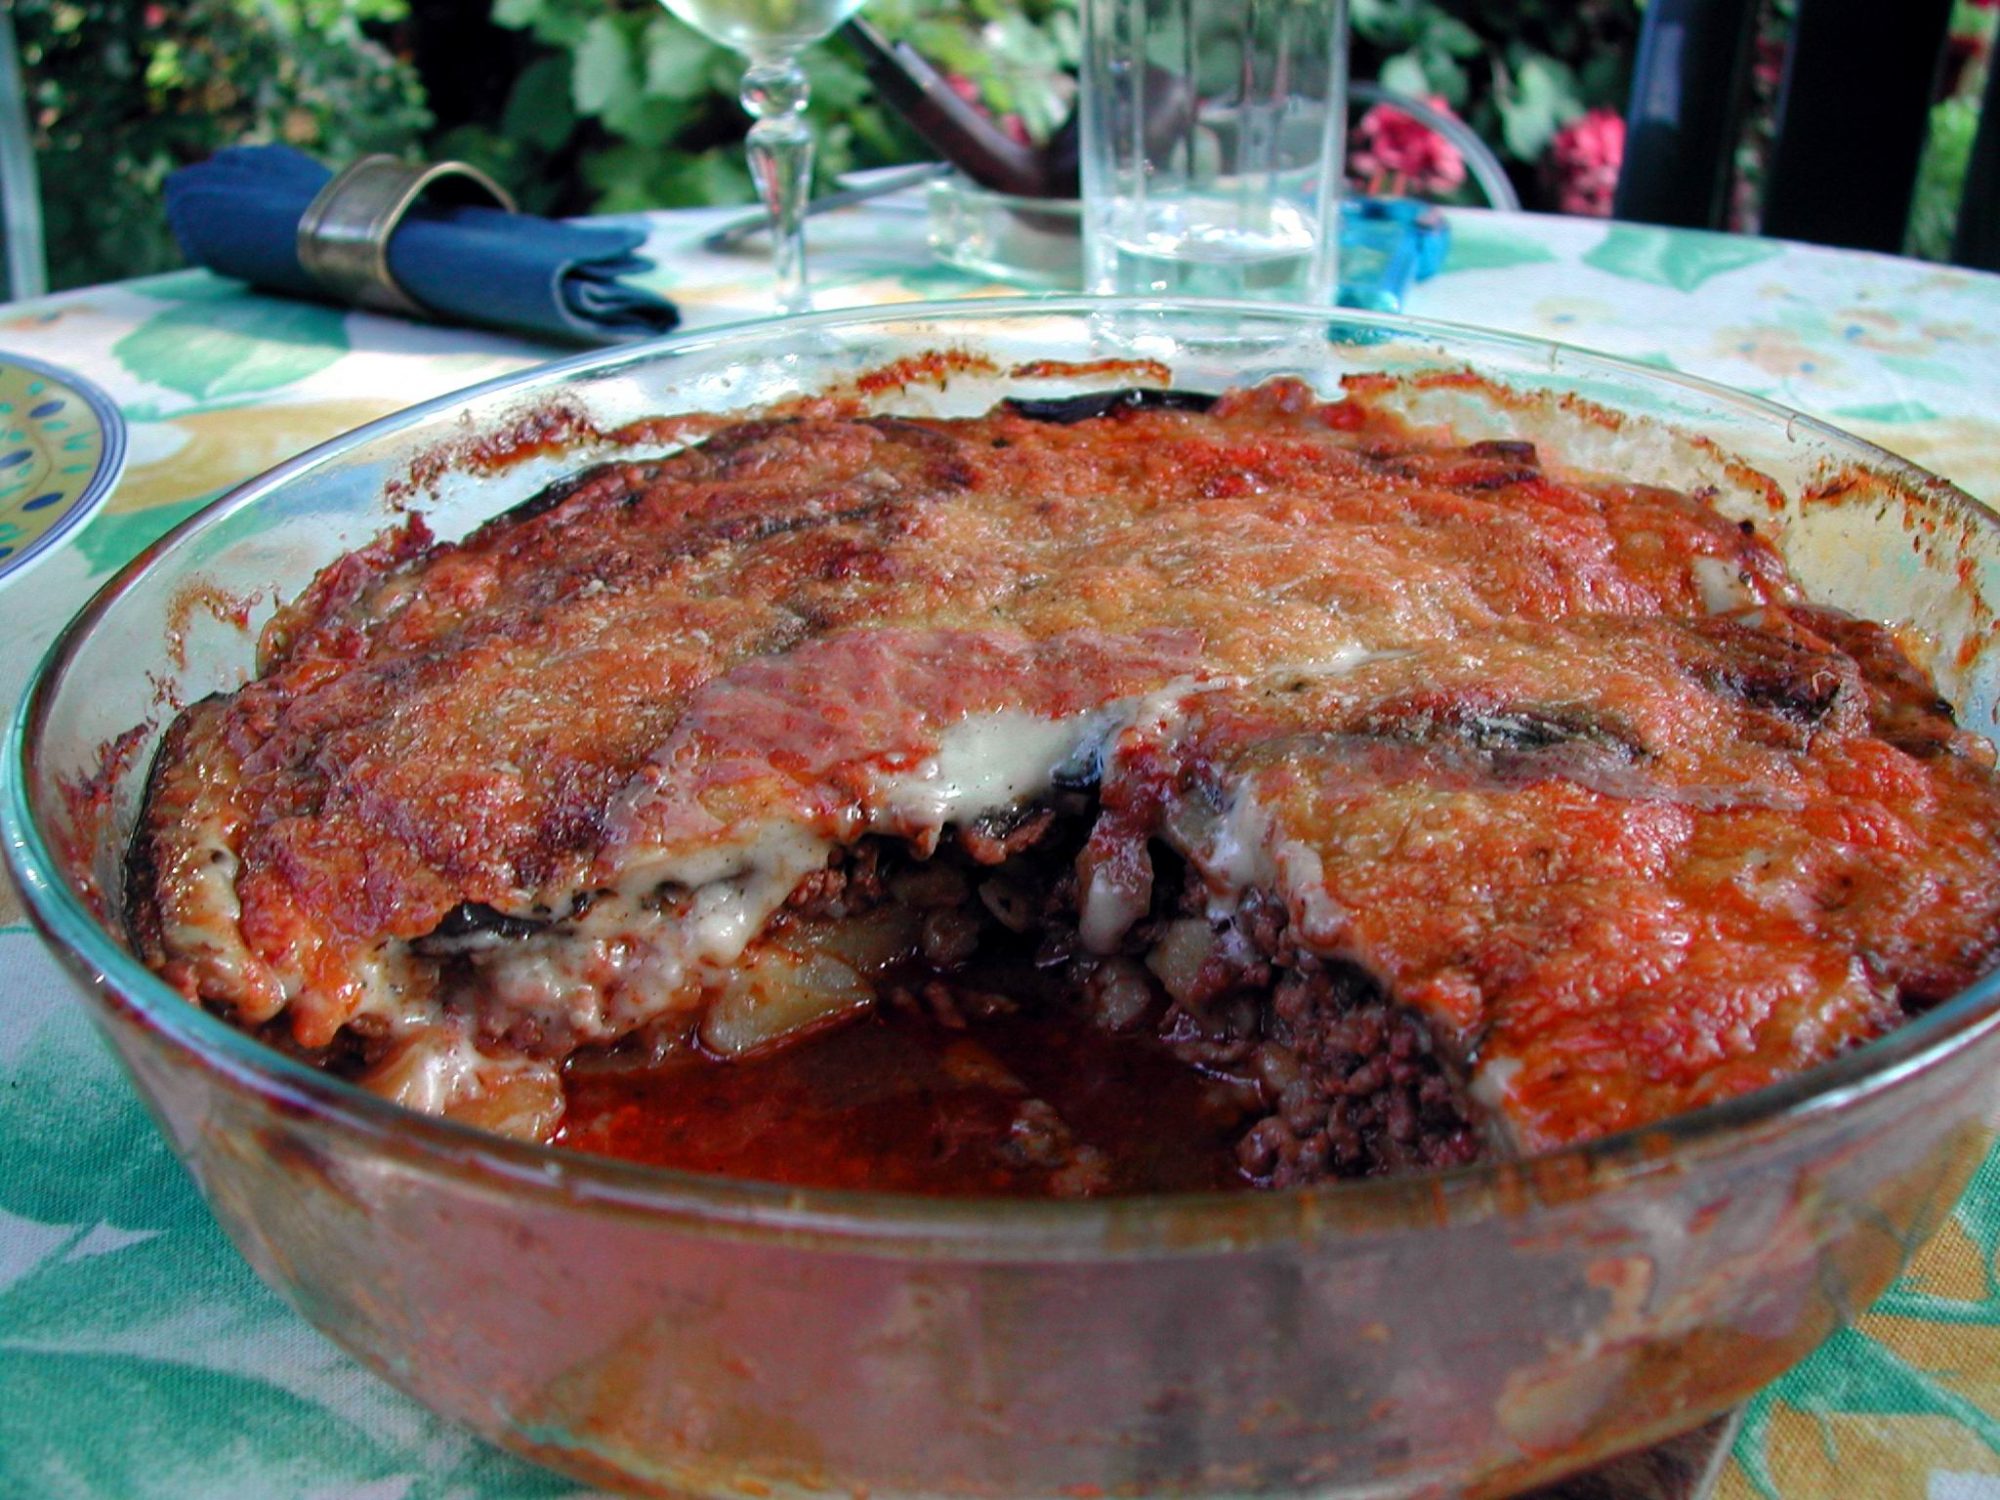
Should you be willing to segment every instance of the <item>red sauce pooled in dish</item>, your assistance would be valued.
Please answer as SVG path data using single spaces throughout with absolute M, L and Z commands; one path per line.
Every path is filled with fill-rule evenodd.
M 729 1064 L 695 1054 L 655 1067 L 571 1067 L 567 1081 L 568 1110 L 555 1144 L 653 1165 L 794 1185 L 960 1196 L 1200 1191 L 1251 1186 L 1236 1160 L 1243 1110 L 1226 1085 L 1194 1072 L 1149 1038 L 1113 1036 L 1075 1015 L 998 1016 L 962 1031 L 887 1005 L 814 1036 Z

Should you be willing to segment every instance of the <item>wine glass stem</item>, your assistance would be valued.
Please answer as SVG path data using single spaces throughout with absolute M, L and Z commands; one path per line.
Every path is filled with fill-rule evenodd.
M 768 60 L 754 60 L 744 76 L 740 100 L 755 121 L 746 141 L 750 171 L 771 219 L 777 299 L 782 312 L 802 312 L 811 307 L 806 273 L 804 221 L 813 150 L 812 134 L 804 116 L 809 90 L 808 80 L 794 55 Z

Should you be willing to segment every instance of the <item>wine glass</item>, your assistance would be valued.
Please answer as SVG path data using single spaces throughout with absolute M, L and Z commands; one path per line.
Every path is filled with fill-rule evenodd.
M 662 0 L 671 12 L 706 36 L 749 58 L 739 98 L 754 121 L 746 140 L 749 168 L 771 220 L 777 299 L 781 312 L 802 312 L 811 308 L 805 261 L 804 221 L 813 150 L 812 133 L 804 117 L 810 85 L 798 59 L 804 49 L 819 41 L 861 7 L 863 0 Z

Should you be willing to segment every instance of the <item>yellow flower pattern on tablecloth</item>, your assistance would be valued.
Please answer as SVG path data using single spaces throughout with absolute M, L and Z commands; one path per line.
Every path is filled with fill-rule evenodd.
M 2000 1148 L 1989 1156 L 1949 1218 L 1872 1310 L 1749 1404 L 1732 1463 L 1717 1489 L 1717 1500 L 1787 1500 L 1796 1496 L 1927 1496 L 1932 1472 L 2000 1476 L 2000 1188 Z
M 194 411 L 169 417 L 154 425 L 163 431 L 154 436 L 155 457 L 129 465 L 110 508 L 120 514 L 186 503 L 189 499 L 215 495 L 317 444 L 394 411 L 406 403 L 391 397 L 313 401 L 268 407 L 238 407 Z

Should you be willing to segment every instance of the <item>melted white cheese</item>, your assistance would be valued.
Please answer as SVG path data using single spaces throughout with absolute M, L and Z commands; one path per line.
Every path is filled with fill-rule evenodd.
M 463 1031 L 439 1026 L 426 1029 L 396 1056 L 365 1079 L 373 1090 L 411 1109 L 439 1116 L 454 1106 L 483 1092 L 482 1077 L 507 1065 L 481 1053 Z
M 1343 675 L 1371 662 L 1396 659 L 1412 654 L 1409 649 L 1399 648 L 1377 650 L 1349 641 L 1325 656 L 1273 668 L 1266 676 L 1279 680 Z
M 682 853 L 657 855 L 628 865 L 615 890 L 595 900 L 581 917 L 533 937 L 476 952 L 472 959 L 502 1010 L 561 1024 L 585 1041 L 609 1041 L 662 1015 L 695 1007 L 704 989 L 720 982 L 801 881 L 826 865 L 833 845 L 802 824 L 774 820 L 755 827 L 747 835 Z
M 543 1059 L 492 1056 L 479 1049 L 461 1023 L 435 1022 L 412 1031 L 406 1041 L 360 1080 L 374 1092 L 423 1113 L 453 1116 L 495 1131 L 525 1139 L 546 1139 L 561 1118 L 562 1100 L 557 1064 Z
M 1487 1118 L 1497 1122 L 1509 1118 L 1508 1099 L 1514 1080 L 1523 1067 L 1518 1058 L 1499 1057 L 1480 1061 L 1467 1088 L 1473 1100 L 1480 1105 Z
M 252 993 L 261 965 L 238 938 L 241 910 L 235 887 L 240 863 L 212 816 L 196 822 L 188 853 L 177 862 L 177 878 L 171 885 L 175 898 L 161 907 L 162 938 L 169 952 L 191 954 L 215 971 L 232 993 Z
M 952 823 L 962 824 L 1036 800 L 1047 793 L 1059 768 L 1080 758 L 1120 715 L 1115 705 L 1086 714 L 1050 719 L 1013 709 L 969 717 L 943 731 L 936 752 L 910 771 L 882 779 L 878 784 L 879 806 L 870 822 L 884 830 L 935 830 Z
M 1125 933 L 1150 910 L 1150 884 L 1143 890 L 1109 885 L 1101 880 L 1085 883 L 1080 893 L 1078 936 L 1085 949 L 1095 954 L 1109 955 L 1118 951 Z
M 806 876 L 826 867 L 833 845 L 809 829 L 796 824 L 773 822 L 761 826 L 746 844 L 735 846 L 726 860 L 719 857 L 724 851 L 711 850 L 670 861 L 654 872 L 660 878 L 695 891 L 685 923 L 683 950 L 689 962 L 719 967 L 732 964 Z M 647 882 L 648 891 L 658 885 L 658 879 Z M 623 886 L 631 893 L 632 882 L 628 879 Z
M 1239 786 L 1231 806 L 1214 827 L 1206 850 L 1188 850 L 1201 856 L 1202 867 L 1217 890 L 1217 900 L 1227 903 L 1226 910 L 1233 910 L 1238 896 L 1246 890 L 1270 884 L 1277 872 L 1271 848 L 1272 819 L 1269 810 L 1247 785 Z
M 1348 921 L 1346 910 L 1327 888 L 1322 860 L 1317 850 L 1302 841 L 1290 840 L 1278 843 L 1271 853 L 1271 862 L 1277 873 L 1275 886 L 1285 897 L 1295 929 L 1306 944 L 1326 951 L 1339 945 Z
M 1721 614 L 1761 604 L 1761 600 L 1753 590 L 1746 574 L 1736 565 L 1724 559 L 1710 556 L 1700 556 L 1693 559 L 1690 565 L 1691 576 L 1706 611 L 1711 614 Z

